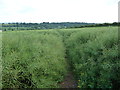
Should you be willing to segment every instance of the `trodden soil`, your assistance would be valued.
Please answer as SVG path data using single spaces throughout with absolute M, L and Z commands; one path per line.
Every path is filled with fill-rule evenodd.
M 60 87 L 63 88 L 77 88 L 77 81 L 74 79 L 73 74 L 72 72 L 68 72 L 68 73 L 65 77 L 63 82 L 60 83 Z
M 68 65 L 68 72 L 64 78 L 64 79 L 60 84 L 59 82 L 60 88 L 77 88 L 78 84 L 77 86 L 77 82 L 74 77 L 70 64 L 67 57 L 67 50 L 65 50 L 65 59 Z M 64 38 L 63 40 L 63 44 L 65 42 Z

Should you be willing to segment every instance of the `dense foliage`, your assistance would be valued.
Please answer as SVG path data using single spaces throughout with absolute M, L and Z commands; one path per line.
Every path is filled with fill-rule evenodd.
M 3 48 L 2 52 L 3 66 L 3 86 L 4 88 L 9 87 L 16 88 L 54 88 L 59 87 L 58 83 L 62 81 L 67 72 L 68 67 L 67 63 L 71 66 L 71 68 L 74 73 L 76 80 L 78 80 L 78 88 L 118 88 L 120 84 L 120 75 L 119 77 L 120 69 L 120 61 L 118 55 L 118 28 L 116 27 L 96 27 L 92 28 L 85 28 L 63 29 L 54 30 L 28 31 L 23 31 L 3 32 Z M 65 59 L 67 59 L 67 62 L 66 61 Z
M 73 70 L 78 81 L 78 87 L 81 88 L 118 88 L 120 84 L 120 64 L 120 60 L 118 56 L 118 28 L 112 27 L 107 27 L 101 28 L 101 27 L 99 28 L 86 28 L 82 30 L 75 32 L 69 35 L 68 39 L 66 41 L 67 52 L 68 60 L 70 60 Z
M 42 32 L 36 31 L 37 32 L 27 31 L 23 31 L 25 32 L 19 31 L 21 32 L 4 32 L 3 35 L 2 57 L 3 61 L 2 63 L 3 69 L 2 78 L 3 88 L 55 88 L 59 87 L 58 84 L 63 78 L 63 77 L 66 73 L 67 64 L 66 63 L 64 57 L 65 53 L 64 52 L 65 49 L 60 35 L 56 32 L 47 31 Z

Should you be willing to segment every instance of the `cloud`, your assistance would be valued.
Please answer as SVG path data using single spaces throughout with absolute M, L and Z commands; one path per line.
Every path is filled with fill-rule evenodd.
M 0 6 L 1 13 L 0 14 L 0 22 L 42 22 L 46 21 L 53 22 L 66 22 L 70 21 L 77 22 L 112 22 L 117 21 L 117 17 L 118 13 L 117 6 L 118 0 L 81 0 L 0 0 L 1 5 Z

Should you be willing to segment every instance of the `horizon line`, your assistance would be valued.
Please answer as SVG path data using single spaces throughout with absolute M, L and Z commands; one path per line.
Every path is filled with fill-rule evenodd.
M 98 24 L 96 23 L 100 24 L 101 23 L 95 22 L 72 22 L 74 21 L 68 22 L 50 22 L 44 21 L 46 22 L 0 22 L 0 24 L 5 23 L 95 23 Z M 104 23 L 116 23 L 114 22 L 101 22 Z M 117 22 L 118 22 L 118 21 L 117 20 Z

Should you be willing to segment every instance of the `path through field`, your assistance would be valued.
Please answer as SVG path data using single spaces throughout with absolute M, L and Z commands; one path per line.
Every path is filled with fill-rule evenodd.
M 60 83 L 60 87 L 63 88 L 77 88 L 77 83 L 73 76 L 73 73 L 71 71 L 69 72 L 68 73 L 65 77 L 63 82 Z
M 69 61 L 67 57 L 67 50 L 65 48 L 65 59 L 68 65 L 68 71 L 66 72 L 68 72 L 64 78 L 64 80 L 60 83 L 60 87 L 63 88 L 77 88 L 78 84 L 77 86 L 77 81 L 75 80 L 74 75 L 72 71 L 72 69 L 70 65 Z M 65 44 L 65 40 L 63 39 L 64 46 L 66 47 Z M 64 34 L 63 37 L 65 36 Z

